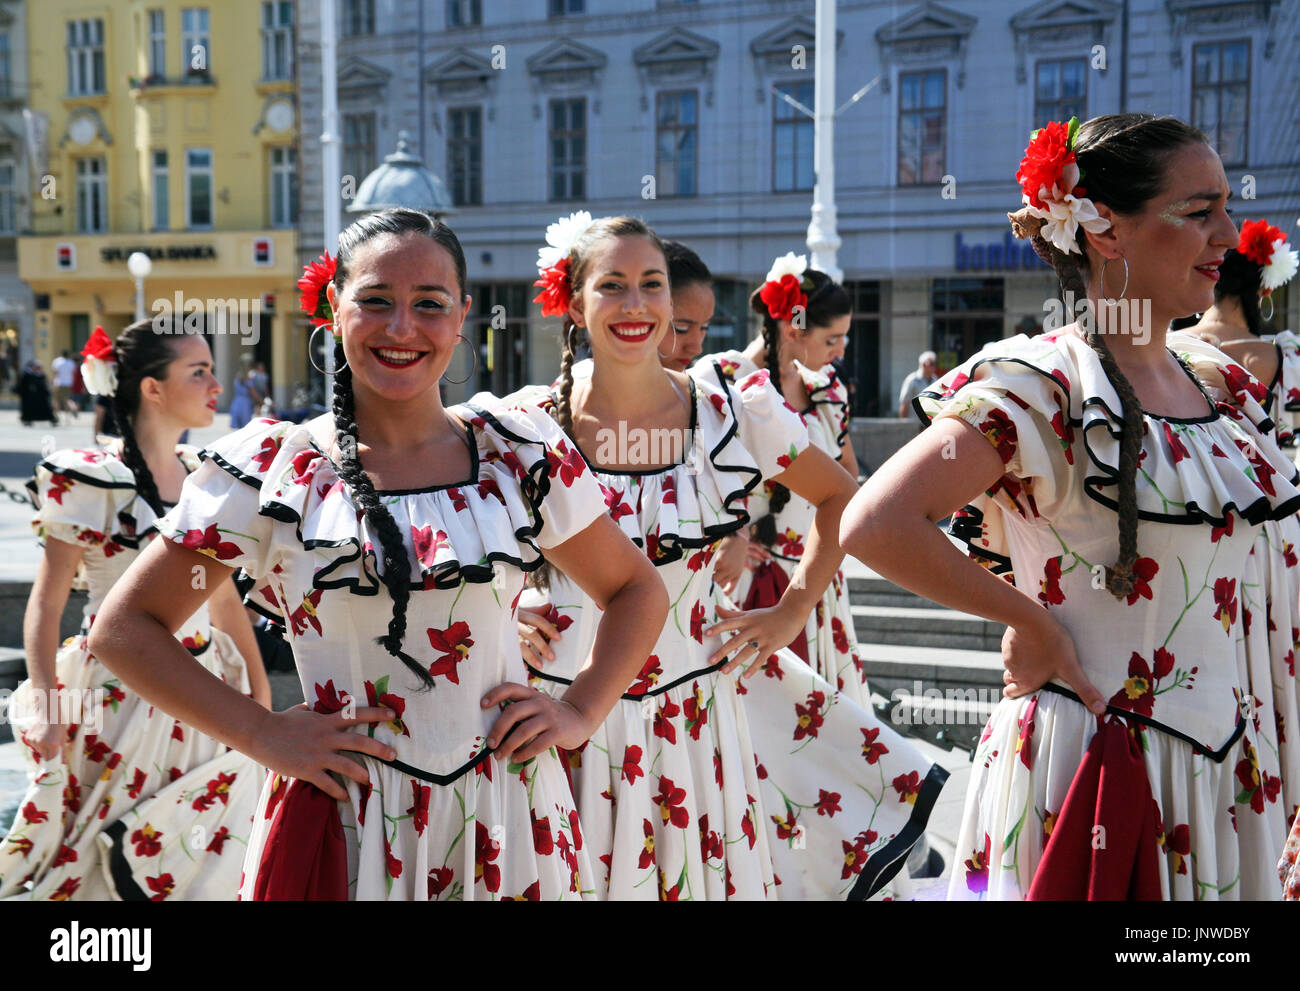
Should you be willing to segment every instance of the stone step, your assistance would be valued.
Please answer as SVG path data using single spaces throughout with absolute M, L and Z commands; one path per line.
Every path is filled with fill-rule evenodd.
M 1005 627 L 976 616 L 936 607 L 925 608 L 855 605 L 851 606 L 856 636 L 859 642 L 973 650 L 999 650 Z
M 934 607 L 929 601 L 880 577 L 850 574 L 846 576 L 850 600 L 853 605 L 876 606 L 894 606 L 906 608 Z

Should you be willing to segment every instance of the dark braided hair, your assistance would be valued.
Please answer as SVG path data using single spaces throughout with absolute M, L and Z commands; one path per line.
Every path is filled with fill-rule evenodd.
M 674 290 L 697 284 L 712 288 L 713 275 L 701 258 L 693 249 L 678 241 L 665 240 L 662 245 L 668 265 L 669 286 Z
M 381 543 L 383 566 L 382 580 L 392 598 L 393 606 L 387 634 L 375 641 L 406 666 L 427 689 L 435 684 L 428 670 L 401 648 L 407 630 L 406 611 L 410 595 L 410 564 L 403 535 L 392 515 L 384 505 L 360 461 L 358 426 L 356 422 L 352 370 L 346 366 L 342 343 L 335 344 L 335 382 L 332 408 L 339 458 L 339 473 Z M 346 283 L 349 263 L 359 247 L 377 237 L 388 235 L 420 234 L 428 237 L 449 253 L 455 266 L 460 296 L 463 302 L 466 279 L 466 264 L 462 247 L 453 231 L 439 220 L 421 212 L 403 209 L 389 209 L 360 218 L 339 235 L 334 284 L 340 295 Z
M 812 282 L 812 288 L 807 292 L 805 335 L 814 327 L 827 327 L 836 319 L 852 312 L 852 303 L 848 294 L 840 284 L 819 270 L 807 268 L 803 280 Z M 766 366 L 773 386 L 781 393 L 780 376 L 781 357 L 780 350 L 781 333 L 779 321 L 772 316 L 760 295 L 761 287 L 750 294 L 750 308 L 761 317 L 762 333 L 766 348 Z M 756 539 L 770 547 L 776 543 L 776 516 L 786 508 L 791 495 L 790 490 L 779 483 L 772 483 L 768 513 L 754 522 L 753 532 Z
M 133 474 L 137 492 L 158 516 L 162 516 L 165 510 L 154 479 L 135 437 L 136 419 L 140 409 L 142 380 L 148 376 L 162 381 L 167 378 L 168 366 L 178 357 L 174 343 L 184 331 L 180 321 L 156 326 L 152 318 L 130 324 L 114 341 L 114 350 L 117 366 L 117 387 L 112 404 L 122 441 L 121 460 Z
M 1235 249 L 1228 250 L 1219 271 L 1220 279 L 1214 286 L 1214 295 L 1216 303 L 1231 297 L 1240 307 L 1248 329 L 1253 336 L 1261 336 L 1268 331 L 1261 316 L 1259 304 L 1259 291 L 1262 285 L 1262 267 L 1246 255 L 1242 254 Z
M 1079 125 L 1074 151 L 1088 197 L 1121 215 L 1135 215 L 1167 186 L 1166 165 L 1171 154 L 1196 141 L 1208 143 L 1205 134 L 1175 118 L 1133 113 L 1099 116 Z M 1117 599 L 1127 597 L 1135 587 L 1133 569 L 1138 559 L 1136 477 L 1144 430 L 1142 406 L 1095 323 L 1086 338 L 1099 357 L 1104 370 L 1121 401 L 1123 426 L 1121 441 L 1117 499 L 1119 527 L 1119 552 L 1116 564 L 1106 569 L 1106 587 Z M 1080 253 L 1065 254 L 1037 233 L 1030 239 L 1036 254 L 1055 269 L 1063 293 L 1072 293 L 1075 300 L 1087 298 L 1087 285 L 1090 269 L 1086 232 L 1081 226 L 1075 234 Z

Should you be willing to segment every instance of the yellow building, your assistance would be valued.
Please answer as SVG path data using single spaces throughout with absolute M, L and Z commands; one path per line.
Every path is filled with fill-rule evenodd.
M 136 318 L 138 296 L 126 257 L 141 250 L 153 260 L 141 296 L 146 317 L 180 308 L 206 324 L 228 404 L 232 379 L 244 354 L 267 363 L 278 403 L 307 376 L 305 324 L 297 316 L 298 131 L 292 0 L 99 0 L 43 0 L 27 7 L 31 108 L 47 125 L 45 146 L 35 150 L 38 162 L 47 163 L 33 190 L 33 234 L 18 240 L 19 275 L 36 293 L 35 356 L 46 364 L 63 349 L 78 350 L 97 323 L 112 335 Z

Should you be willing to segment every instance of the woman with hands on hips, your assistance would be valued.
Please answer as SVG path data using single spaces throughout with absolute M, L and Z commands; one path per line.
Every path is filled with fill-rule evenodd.
M 1172 118 L 1124 114 L 1048 125 L 1033 136 L 1018 173 L 1026 206 L 1011 217 L 1014 231 L 1054 266 L 1081 319 L 1042 336 L 995 342 L 921 394 L 915 405 L 933 425 L 871 476 L 846 513 L 841 531 L 846 548 L 885 577 L 936 602 L 1006 624 L 1004 692 L 975 750 L 950 898 L 1276 898 L 1271 872 L 1281 844 L 1276 781 L 1261 767 L 1259 723 L 1251 718 L 1237 648 L 1250 620 L 1240 585 L 1258 526 L 1300 509 L 1295 470 L 1274 443 L 1256 381 L 1221 352 L 1190 336 L 1165 332 L 1171 319 L 1210 307 L 1220 264 L 1238 236 L 1225 206 L 1231 193 L 1219 158 L 1200 132 Z M 968 542 L 968 560 L 934 524 L 955 511 L 953 533 Z
M 304 425 L 259 420 L 215 445 L 162 528 L 167 535 L 117 586 L 106 605 L 92 647 L 148 698 L 258 758 L 276 773 L 264 788 L 242 898 L 477 899 L 581 897 L 596 886 L 555 747 L 580 747 L 619 697 L 663 623 L 667 597 L 654 570 L 609 520 L 595 480 L 562 462 L 563 439 L 547 415 L 521 405 L 492 410 L 493 397 L 445 410 L 437 383 L 450 364 L 469 305 L 463 252 L 452 230 L 423 213 L 389 209 L 358 220 L 340 235 L 337 263 L 326 256 L 301 281 L 305 308 L 319 327 L 337 333 L 334 411 Z M 260 583 L 256 594 L 284 616 L 308 704 L 284 713 L 265 713 L 219 685 L 170 647 L 168 632 L 206 593 L 191 589 L 190 571 L 206 573 L 209 588 L 239 566 Z M 513 610 L 526 573 L 540 564 L 539 547 L 568 570 L 610 619 L 594 640 L 590 663 L 562 697 L 553 698 L 510 680 L 520 669 Z
M 584 211 L 552 225 L 539 257 L 544 315 L 565 317 L 562 368 L 558 389 L 527 388 L 514 399 L 548 409 L 568 435 L 567 467 L 594 473 L 604 491 L 608 514 L 654 564 L 670 594 L 670 613 L 619 703 L 587 744 L 566 754 L 588 848 L 605 869 L 600 893 L 612 899 L 859 898 L 886 893 L 922 830 L 944 776 L 912 747 L 782 647 L 799 633 L 842 558 L 835 536 L 840 512 L 855 490 L 854 481 L 808 441 L 808 431 L 760 371 L 735 385 L 698 379 L 661 366 L 674 315 L 665 252 L 653 231 L 634 217 L 592 219 Z M 765 478 L 776 478 L 817 507 L 805 555 L 785 595 L 773 607 L 741 613 L 731 610 L 713 578 L 719 542 L 748 523 L 743 500 Z M 519 632 L 537 684 L 559 693 L 580 673 L 593 635 L 610 624 L 556 560 L 550 562 L 544 620 L 521 619 Z M 592 375 L 575 380 L 571 366 L 584 334 L 593 347 Z

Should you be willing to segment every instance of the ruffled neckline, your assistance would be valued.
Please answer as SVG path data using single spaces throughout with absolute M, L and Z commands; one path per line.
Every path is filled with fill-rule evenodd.
M 1138 518 L 1156 522 L 1223 527 L 1230 512 L 1256 525 L 1267 519 L 1281 519 L 1300 510 L 1300 474 L 1273 439 L 1273 422 L 1262 406 L 1267 389 L 1217 349 L 1187 334 L 1169 333 L 1166 345 L 1205 398 L 1210 411 L 1199 417 L 1176 417 L 1143 411 L 1145 427 L 1137 481 Z M 1056 399 L 1035 412 L 1049 421 L 1066 450 L 1077 430 L 1086 454 L 1083 487 L 1088 499 L 1116 512 L 1121 438 L 1123 434 L 1122 404 L 1095 351 L 1077 335 L 1060 332 L 1031 339 L 1021 335 L 992 345 L 918 396 L 917 406 L 929 420 L 924 405 L 937 409 L 967 387 L 1000 386 L 996 373 L 975 382 L 976 371 L 986 364 L 1017 366 L 1042 376 Z M 1215 400 L 1197 373 L 1196 367 L 1213 370 L 1230 392 L 1233 402 Z M 1068 423 L 1056 415 L 1068 411 Z
M 463 582 L 492 583 L 497 562 L 528 572 L 542 565 L 542 554 L 535 541 L 543 526 L 542 504 L 555 478 L 570 483 L 579 455 L 561 442 L 552 448 L 521 409 L 487 409 L 470 402 L 448 410 L 464 423 L 475 454 L 473 480 L 414 489 L 379 491 L 401 534 L 410 566 L 410 590 L 455 589 Z M 381 542 L 338 472 L 338 466 L 320 448 L 307 426 L 261 419 L 202 455 L 241 483 L 257 490 L 257 513 L 290 526 L 294 541 L 312 553 L 318 563 L 311 584 L 318 589 L 344 588 L 357 595 L 378 595 L 382 584 Z

